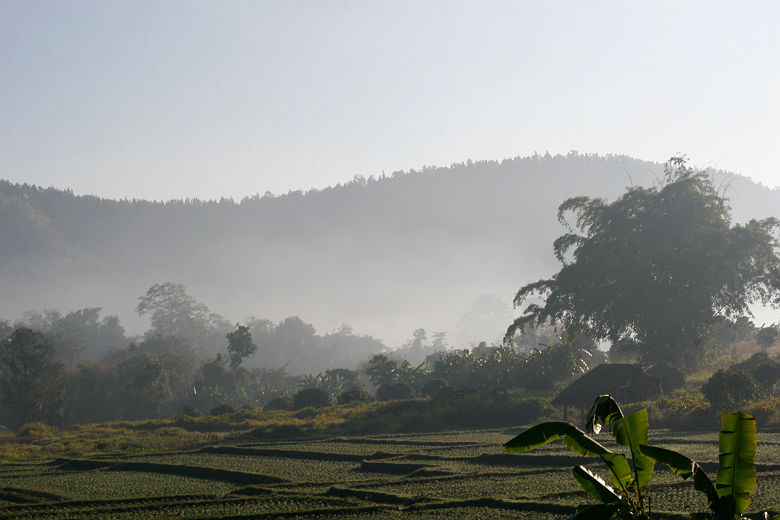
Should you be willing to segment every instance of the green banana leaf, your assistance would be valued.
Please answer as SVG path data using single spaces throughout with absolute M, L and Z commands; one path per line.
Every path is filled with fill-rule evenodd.
M 610 475 L 616 487 L 626 494 L 634 479 L 633 478 L 632 471 L 627 459 L 623 454 L 615 453 L 610 454 L 602 454 L 601 457 L 607 465 L 610 471 Z
M 574 515 L 570 520 L 611 520 L 617 517 L 619 509 L 617 505 L 613 504 L 595 504 L 597 505 L 578 506 Z
M 621 504 L 621 497 L 599 477 L 583 466 L 577 466 L 572 469 L 573 475 L 585 491 L 604 504 L 612 504 L 617 505 Z
M 601 395 L 595 401 L 588 415 L 586 422 L 586 431 L 598 434 L 604 425 L 611 427 L 613 437 L 617 443 L 630 448 L 636 475 L 638 489 L 644 488 L 652 478 L 655 462 L 650 458 L 643 455 L 639 449 L 639 445 L 648 443 L 649 420 L 646 408 L 639 410 L 626 418 L 618 404 L 611 395 Z
M 656 461 L 666 465 L 673 471 L 685 479 L 693 477 L 694 488 L 702 492 L 706 495 L 709 507 L 714 510 L 720 498 L 712 482 L 698 463 L 679 453 L 674 451 L 662 448 L 644 445 L 640 445 L 639 448 L 642 453 Z
M 734 507 L 733 513 L 740 515 L 747 509 L 757 482 L 755 460 L 757 437 L 756 420 L 752 415 L 740 412 L 722 413 L 722 429 L 719 435 L 719 466 L 716 479 L 716 490 L 720 497 L 733 497 Z
M 563 444 L 579 454 L 593 457 L 613 453 L 608 449 L 589 437 L 581 430 L 575 426 L 564 422 L 546 422 L 532 427 L 513 438 L 503 445 L 507 452 L 516 453 L 526 452 L 554 441 L 562 437 Z
M 616 442 L 630 448 L 637 480 L 637 485 L 639 489 L 643 488 L 651 481 L 654 471 L 655 461 L 647 456 L 643 455 L 639 449 L 639 445 L 648 443 L 649 420 L 647 410 L 643 408 L 623 419 L 616 421 L 613 427 L 613 434 Z
M 604 426 L 609 426 L 617 420 L 622 419 L 624 415 L 620 407 L 611 395 L 605 394 L 599 396 L 594 402 L 590 410 L 586 419 L 586 432 L 590 434 L 599 434 Z

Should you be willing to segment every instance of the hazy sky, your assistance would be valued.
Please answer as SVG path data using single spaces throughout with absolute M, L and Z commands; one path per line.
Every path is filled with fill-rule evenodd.
M 683 151 L 698 165 L 733 170 L 773 187 L 780 184 L 780 2 L 610 1 L 382 1 L 2 0 L 0 4 L 0 178 L 112 197 L 175 198 L 193 196 L 211 198 L 326 186 L 364 175 L 479 159 L 496 159 L 545 151 L 619 153 L 659 161 Z

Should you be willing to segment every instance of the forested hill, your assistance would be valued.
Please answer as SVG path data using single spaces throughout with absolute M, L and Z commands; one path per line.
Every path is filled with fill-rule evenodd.
M 153 283 L 169 281 L 183 283 L 194 297 L 235 322 L 249 315 L 277 320 L 296 314 L 326 333 L 346 322 L 358 332 L 377 336 L 396 347 L 417 328 L 449 331 L 450 343 L 498 339 L 515 290 L 524 284 L 556 271 L 551 242 L 565 230 L 556 220 L 557 207 L 565 198 L 581 195 L 615 198 L 630 184 L 653 184 L 663 179 L 663 166 L 622 156 L 603 157 L 571 153 L 566 156 L 539 156 L 462 164 L 365 179 L 317 191 L 251 197 L 243 200 L 147 202 L 110 200 L 0 181 L 0 317 L 17 318 L 28 309 L 57 308 L 64 311 L 94 306 L 119 315 L 129 329 L 143 330 L 147 325 L 132 313 L 138 297 Z M 730 199 L 735 221 L 780 214 L 780 190 L 772 190 L 735 175 L 715 171 L 716 182 Z M 468 305 L 484 293 L 496 295 L 506 303 L 505 310 Z M 467 310 L 473 314 L 471 321 L 459 321 Z

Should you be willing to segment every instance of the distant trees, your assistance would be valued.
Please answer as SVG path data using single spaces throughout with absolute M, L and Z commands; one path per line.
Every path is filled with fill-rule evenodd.
M 65 405 L 65 386 L 63 365 L 56 360 L 54 346 L 40 333 L 26 327 L 16 327 L 0 344 L 0 412 L 3 422 L 14 428 L 31 421 L 42 421 L 52 424 L 62 423 Z
M 385 345 L 378 339 L 365 335 L 356 335 L 348 325 L 343 325 L 335 331 L 320 335 L 313 326 L 297 316 L 291 316 L 279 322 L 264 319 L 250 318 L 245 321 L 254 342 L 259 347 L 255 356 L 244 360 L 243 366 L 252 367 L 266 367 L 286 365 L 289 370 L 299 373 L 317 373 L 324 370 L 342 367 L 354 367 L 359 359 L 363 359 L 372 353 L 381 351 L 386 349 Z
M 136 312 L 142 316 L 149 316 L 151 323 L 149 334 L 156 335 L 176 336 L 187 340 L 202 353 L 211 353 L 217 351 L 230 327 L 229 322 L 218 314 L 211 312 L 206 305 L 197 301 L 187 293 L 186 288 L 183 284 L 168 282 L 151 285 L 144 296 L 139 297 Z
M 772 346 L 780 339 L 780 326 L 775 325 L 761 327 L 757 332 L 756 330 L 755 338 L 758 345 L 765 348 Z
M 633 346 L 642 360 L 677 362 L 695 366 L 707 347 L 707 339 L 720 316 L 733 317 L 748 314 L 751 302 L 780 305 L 780 259 L 776 252 L 778 241 L 773 235 L 779 223 L 774 217 L 731 227 L 728 206 L 705 173 L 689 168 L 682 158 L 673 158 L 667 163 L 665 185 L 652 188 L 633 187 L 612 203 L 586 197 L 572 197 L 559 206 L 558 219 L 571 230 L 554 241 L 554 251 L 563 268 L 553 277 L 526 285 L 517 292 L 513 303 L 520 307 L 536 294 L 544 298 L 544 303 L 530 303 L 507 331 L 507 340 L 526 326 L 551 321 L 600 339 Z M 569 225 L 565 217 L 573 212 L 575 224 Z
M 167 416 L 184 404 L 190 397 L 197 369 L 197 363 L 192 348 L 186 340 L 172 336 L 154 335 L 121 350 L 111 352 L 99 363 L 81 365 L 68 379 L 69 404 L 68 409 L 68 420 L 76 422 L 128 419 L 157 418 Z
M 369 377 L 372 384 L 380 387 L 400 383 L 408 385 L 415 389 L 420 388 L 425 384 L 430 376 L 431 370 L 427 363 L 424 362 L 416 366 L 412 365 L 408 360 L 400 360 L 389 356 L 385 354 L 375 354 L 369 360 L 366 366 L 365 371 Z
M 66 369 L 71 369 L 86 359 L 97 360 L 108 351 L 123 348 L 129 344 L 129 340 L 125 335 L 125 331 L 116 316 L 107 316 L 100 320 L 100 307 L 78 309 L 63 315 L 57 310 L 45 310 L 41 312 L 33 312 L 26 315 L 25 324 L 31 328 L 44 334 L 47 340 L 54 345 L 59 360 L 65 365 Z
M 230 361 L 231 367 L 236 367 L 240 365 L 243 359 L 254 354 L 257 350 L 257 345 L 254 343 L 248 326 L 243 326 L 236 323 L 236 330 L 229 332 L 226 336 L 228 343 L 228 352 L 230 356 Z

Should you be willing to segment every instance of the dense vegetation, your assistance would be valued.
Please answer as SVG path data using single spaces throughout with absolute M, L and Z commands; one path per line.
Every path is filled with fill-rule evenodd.
M 581 197 L 566 200 L 559 208 L 559 218 L 572 211 L 581 234 L 567 233 L 554 242 L 554 251 L 564 267 L 551 278 L 525 286 L 517 293 L 517 305 L 536 292 L 546 298 L 543 304 L 532 303 L 509 328 L 504 344 L 478 344 L 465 349 L 448 349 L 446 332 L 434 332 L 429 343 L 425 329 L 417 328 L 403 348 L 390 353 L 378 339 L 354 334 L 349 326 L 318 336 L 313 326 L 294 316 L 277 322 L 253 317 L 235 325 L 191 296 L 182 283 L 155 283 L 137 299 L 136 314 L 149 319 L 150 329 L 142 336 L 128 337 L 116 316 L 100 317 L 100 308 L 87 308 L 63 314 L 52 310 L 30 313 L 17 324 L 0 321 L 1 422 L 15 429 L 33 420 L 59 425 L 97 421 L 169 417 L 182 410 L 200 413 L 245 406 L 290 409 L 341 403 L 432 397 L 474 388 L 516 392 L 525 397 L 551 397 L 574 377 L 607 360 L 595 341 L 610 340 L 612 361 L 634 358 L 642 363 L 631 383 L 644 391 L 627 393 L 632 399 L 675 399 L 671 393 L 685 383 L 679 368 L 712 373 L 686 389 L 714 408 L 759 404 L 776 412 L 778 361 L 769 349 L 778 339 L 777 325 L 757 327 L 747 319 L 748 305 L 755 300 L 776 305 L 780 300 L 780 259 L 777 255 L 776 220 L 769 218 L 732 226 L 726 200 L 716 191 L 711 177 L 689 168 L 681 158 L 668 162 L 665 183 L 651 188 L 631 187 L 613 203 Z M 726 358 L 729 346 L 752 340 L 758 355 L 732 367 L 737 352 Z M 59 201 L 57 193 L 32 190 L 25 199 L 48 196 Z M 553 159 L 533 158 L 540 166 Z M 566 161 L 583 160 L 575 154 Z
M 557 268 L 551 245 L 561 231 L 554 208 L 573 195 L 612 199 L 621 195 L 627 185 L 651 187 L 663 177 L 663 165 L 620 156 L 572 154 L 543 155 L 494 161 L 482 161 L 362 178 L 324 190 L 248 197 L 241 201 L 175 201 L 107 200 L 49 188 L 0 182 L 0 288 L 0 316 L 17 319 L 28 309 L 57 308 L 63 311 L 92 306 L 119 317 L 128 330 L 142 331 L 145 323 L 134 316 L 135 299 L 155 283 L 172 281 L 184 284 L 192 294 L 234 323 L 252 315 L 277 321 L 297 314 L 323 331 L 337 330 L 343 322 L 396 348 L 417 328 L 448 332 L 449 341 L 459 346 L 500 340 L 511 315 L 510 298 L 519 283 L 547 277 Z M 780 193 L 753 183 L 746 178 L 712 171 L 719 193 L 728 195 L 735 223 L 775 216 L 780 205 Z M 292 360 L 289 367 L 293 372 L 310 372 L 347 365 L 322 358 L 316 366 L 297 366 L 300 360 Z M 496 295 L 503 308 L 469 308 L 480 295 Z M 280 363 L 261 349 L 250 366 L 275 366 Z M 214 342 L 209 353 L 213 356 L 222 346 Z M 360 360 L 374 352 L 363 349 Z
M 545 299 L 543 306 L 532 302 L 510 328 L 508 336 L 530 323 L 543 323 L 550 320 L 594 339 L 609 341 L 613 348 L 636 354 L 642 361 L 678 363 L 693 367 L 700 363 L 709 346 L 706 339 L 714 333 L 719 322 L 747 315 L 753 302 L 780 306 L 780 242 L 775 234 L 780 228 L 780 221 L 772 217 L 732 226 L 729 208 L 706 173 L 692 169 L 680 158 L 673 158 L 667 165 L 664 185 L 651 188 L 633 187 L 613 203 L 586 197 L 570 198 L 560 205 L 557 218 L 571 230 L 554 241 L 555 256 L 564 265 L 554 277 L 523 286 L 514 299 L 518 307 L 536 293 Z M 565 218 L 573 213 L 575 224 L 569 224 Z
M 517 320 L 500 323 L 505 341 L 450 344 L 447 332 L 415 328 L 401 349 L 391 350 L 372 336 L 355 334 L 348 324 L 322 335 L 302 318 L 229 320 L 189 294 L 181 282 L 157 282 L 135 299 L 135 314 L 150 321 L 145 334 L 128 334 L 116 315 L 102 316 L 99 306 L 62 313 L 55 310 L 31 311 L 15 322 L 0 319 L 0 455 L 14 459 L 55 458 L 47 474 L 41 462 L 0 465 L 0 472 L 21 484 L 0 489 L 0 515 L 17 511 L 3 503 L 60 502 L 57 506 L 37 508 L 45 518 L 87 492 L 58 492 L 58 477 L 86 487 L 106 486 L 94 515 L 134 517 L 135 511 L 117 511 L 110 502 L 136 499 L 108 489 L 134 483 L 139 472 L 155 475 L 160 493 L 138 510 L 170 514 L 162 502 L 193 508 L 193 517 L 223 514 L 293 515 L 322 509 L 323 514 L 390 514 L 386 504 L 402 504 L 416 515 L 439 509 L 455 514 L 487 508 L 500 517 L 501 511 L 571 513 L 574 490 L 559 496 L 549 489 L 519 498 L 510 492 L 491 499 L 475 499 L 491 485 L 528 480 L 530 472 L 496 470 L 507 461 L 456 443 L 462 454 L 322 451 L 315 454 L 280 449 L 275 440 L 330 438 L 334 436 L 511 427 L 574 412 L 575 421 L 583 417 L 582 397 L 609 393 L 628 403 L 625 421 L 641 416 L 644 445 L 649 419 L 658 427 L 713 429 L 722 411 L 738 408 L 755 416 L 762 435 L 780 428 L 780 324 L 754 324 L 748 311 L 752 302 L 780 305 L 780 265 L 775 218 L 733 224 L 727 203 L 708 176 L 674 158 L 667 166 L 665 182 L 652 187 L 633 186 L 612 203 L 586 197 L 569 198 L 559 208 L 559 220 L 572 211 L 576 222 L 553 246 L 562 267 L 556 275 L 520 288 L 514 303 L 523 304 L 536 295 Z M 108 222 L 119 208 L 134 215 L 142 207 L 158 225 L 180 212 L 167 244 L 155 243 L 155 248 L 178 247 L 181 232 L 196 221 L 207 229 L 238 211 L 281 210 L 304 195 L 259 198 L 241 202 L 160 204 L 102 201 L 38 188 L 5 186 L 0 206 L 11 225 L 0 238 L 21 251 L 2 257 L 4 274 L 39 268 L 23 260 L 32 249 L 42 256 L 55 252 L 63 270 L 90 268 L 82 255 L 92 237 L 79 245 L 75 237 L 87 223 L 74 218 L 76 208 L 103 208 Z M 285 458 L 341 462 L 333 478 L 308 473 L 287 461 L 279 473 L 245 467 L 256 456 L 266 465 Z M 329 201 L 354 189 L 362 193 L 415 179 L 432 179 L 443 172 L 362 181 L 309 196 Z M 643 493 L 647 482 L 636 442 L 627 444 L 631 447 L 636 473 L 621 496 Z M 530 158 L 521 163 L 542 168 L 558 160 L 569 166 L 590 161 L 603 167 L 604 159 L 573 155 L 566 158 Z M 457 496 L 441 491 L 439 482 L 459 482 L 474 478 L 478 491 L 467 487 Z M 626 499 L 618 509 L 630 517 L 646 505 Z M 403 475 L 403 482 L 359 478 L 366 473 Z M 228 240 L 220 248 L 231 259 L 247 253 Z M 92 514 L 93 501 L 83 501 L 75 516 Z M 363 440 L 339 443 L 394 445 L 389 440 Z M 655 451 L 660 460 L 677 471 L 677 460 Z M 35 206 L 43 200 L 53 214 L 42 215 Z M 387 487 L 408 485 L 409 493 L 392 493 Z M 602 421 L 622 425 L 622 412 Z M 503 163 L 480 165 L 502 174 Z M 472 164 L 445 173 L 470 173 Z M 533 475 L 557 472 L 550 464 Z M 104 222 L 90 222 L 97 237 Z M 592 481 L 584 465 L 580 481 Z M 475 464 L 491 466 L 488 472 L 473 469 Z M 305 225 L 297 231 L 313 239 Z M 152 493 L 139 485 L 139 497 Z

